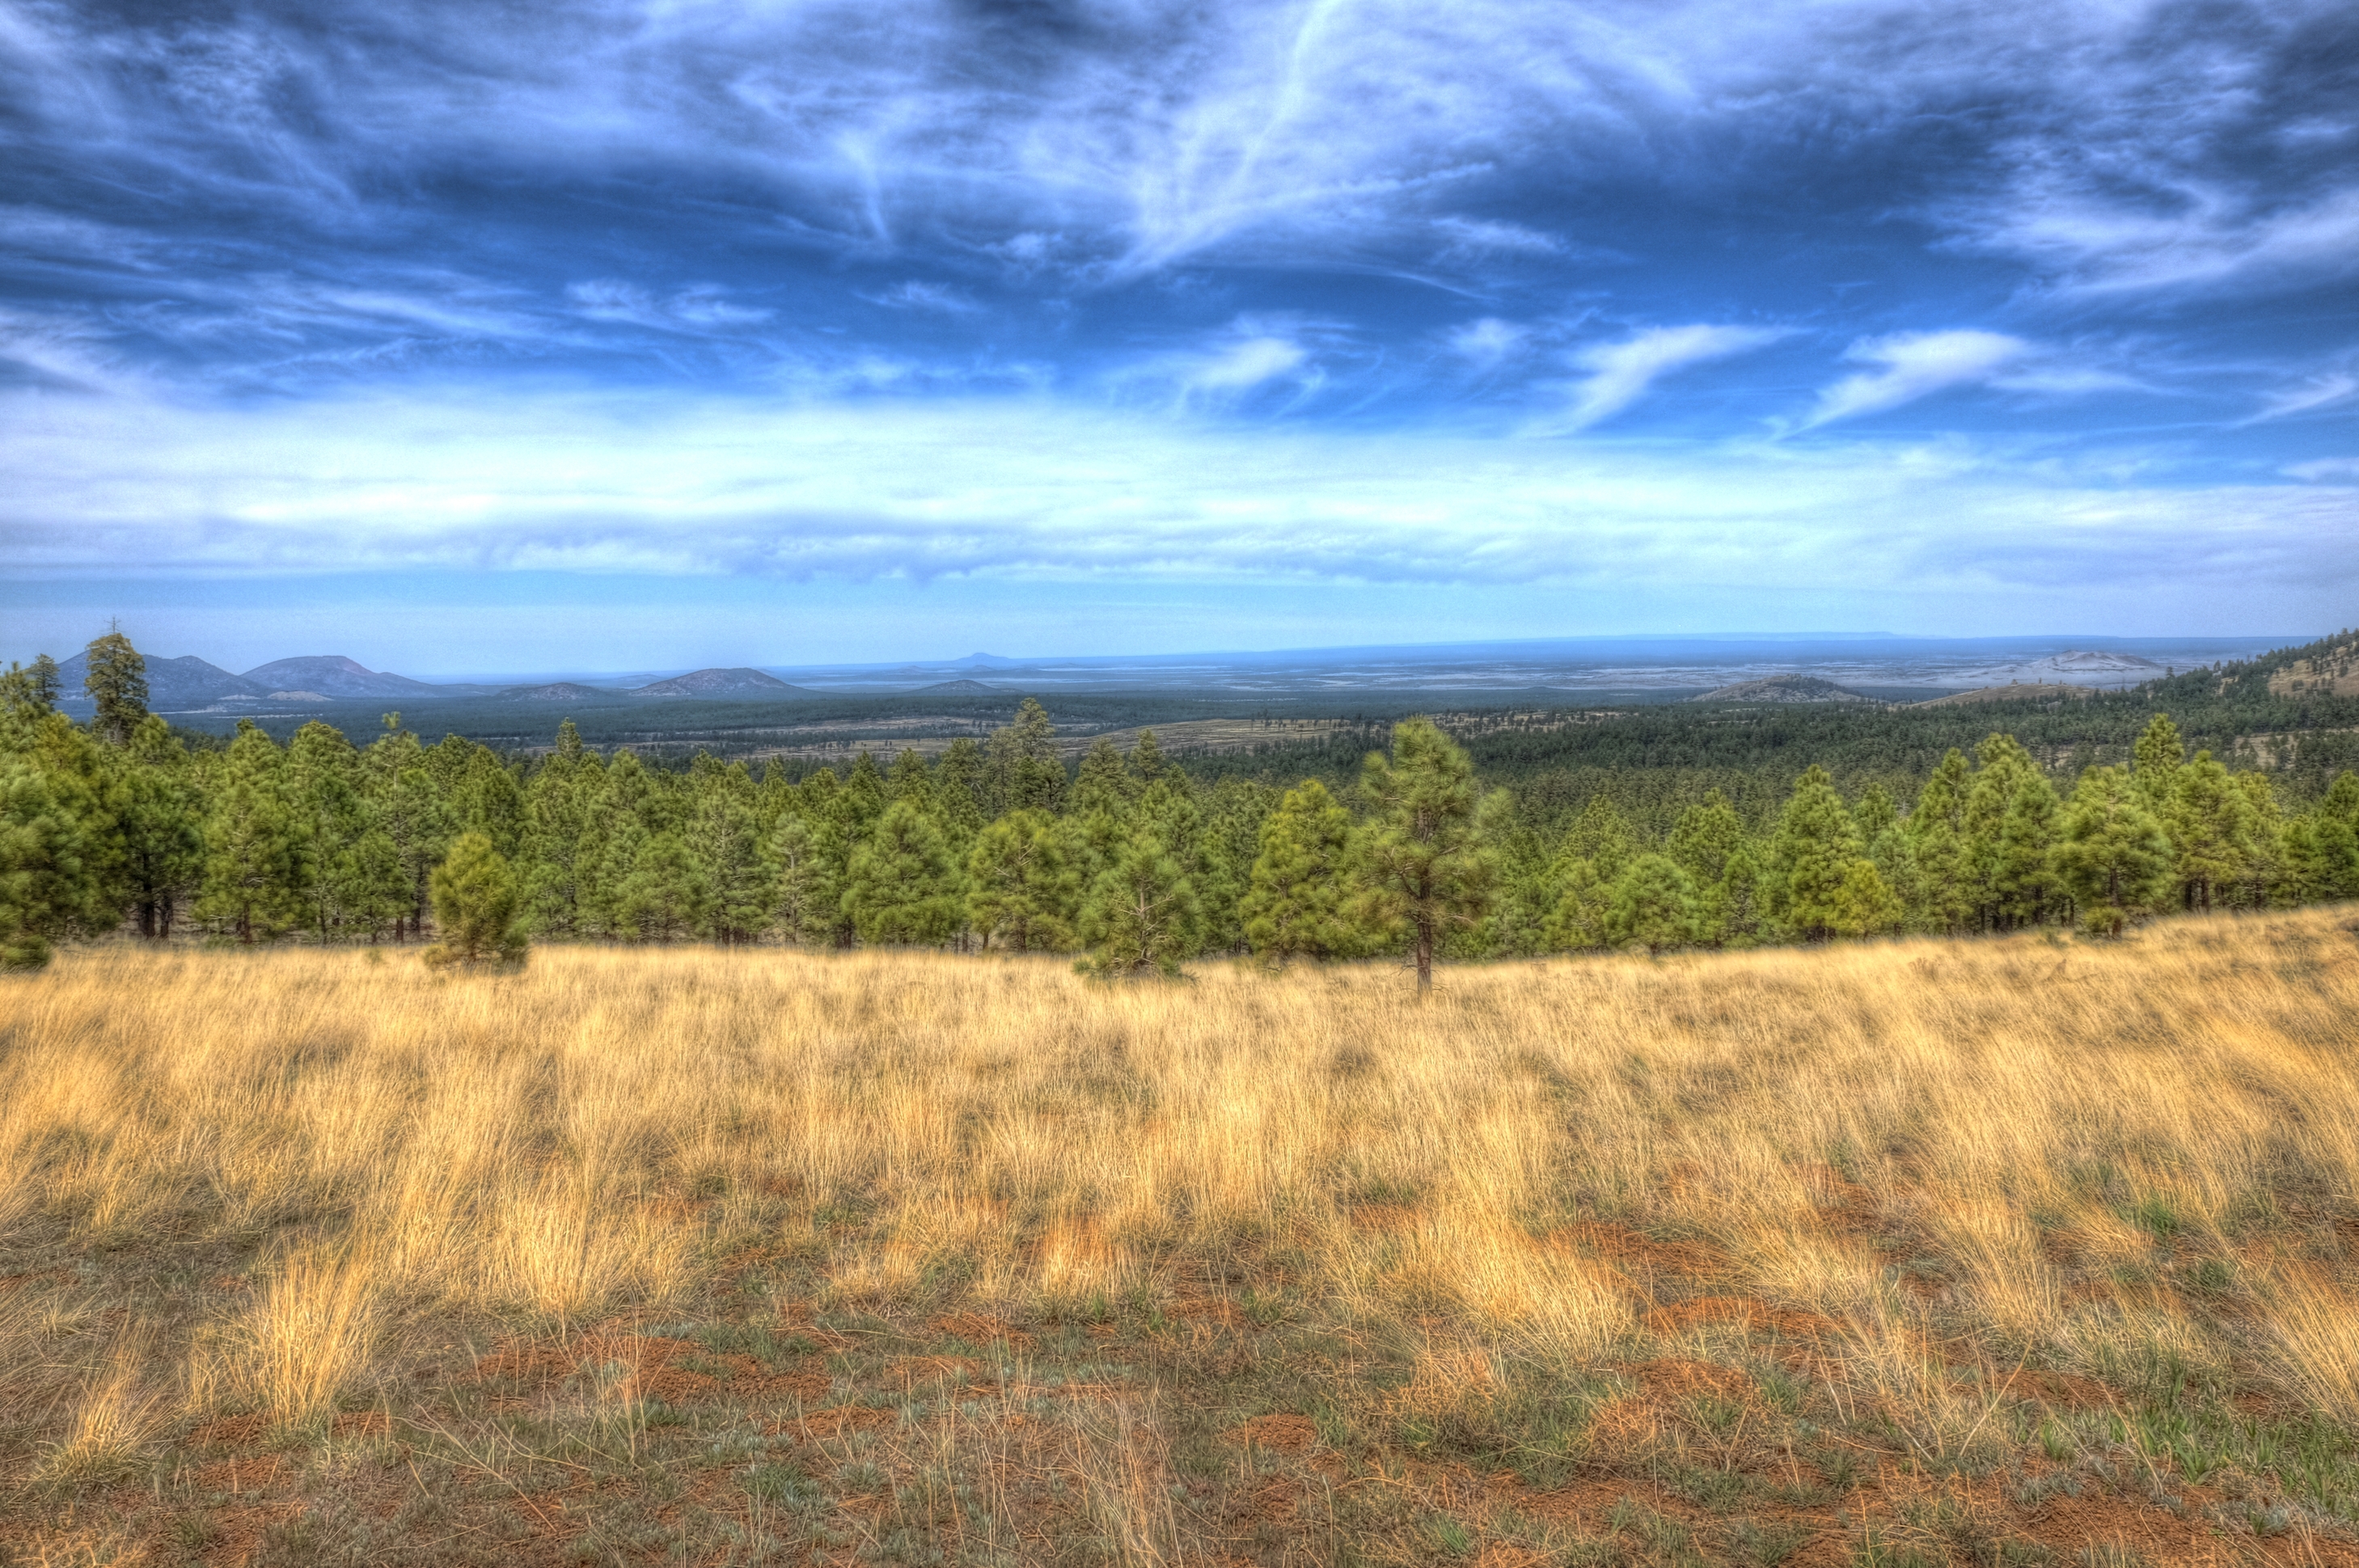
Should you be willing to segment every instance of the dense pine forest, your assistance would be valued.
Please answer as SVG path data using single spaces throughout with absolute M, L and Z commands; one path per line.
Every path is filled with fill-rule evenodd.
M 887 946 L 1076 953 L 1103 973 L 1169 970 L 1195 954 L 1251 953 L 1272 963 L 1405 953 L 1429 976 L 1432 962 L 1615 948 L 1662 949 L 2059 926 L 2110 934 L 2162 909 L 2259 909 L 2359 897 L 2359 775 L 2349 770 L 2348 638 L 2049 707 L 1619 712 L 1346 730 L 1322 744 L 1173 760 L 1144 732 L 1125 752 L 1103 738 L 1074 765 L 1060 757 L 1051 716 L 1032 700 L 988 735 L 833 769 L 697 757 L 675 768 L 589 747 L 568 721 L 549 750 L 507 755 L 454 735 L 429 746 L 390 714 L 364 745 L 318 721 L 281 743 L 248 721 L 227 741 L 183 733 L 147 711 L 142 657 L 113 633 L 89 646 L 89 723 L 60 713 L 54 663 L 10 669 L 0 719 L 0 948 L 9 967 L 38 967 L 53 942 L 125 931 L 229 943 L 426 942 L 439 958 L 511 958 L 530 940 Z

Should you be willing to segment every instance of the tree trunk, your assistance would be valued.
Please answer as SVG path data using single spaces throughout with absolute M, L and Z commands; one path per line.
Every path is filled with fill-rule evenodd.
M 1432 981 L 1433 931 L 1431 920 L 1420 917 L 1417 921 L 1415 951 L 1418 973 L 1418 985 L 1420 993 L 1430 991 Z

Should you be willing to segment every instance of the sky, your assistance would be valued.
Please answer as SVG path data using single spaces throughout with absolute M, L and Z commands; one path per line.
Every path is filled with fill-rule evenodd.
M 330 651 L 412 674 L 1205 649 L 1633 633 L 2314 635 L 2359 621 L 2359 14 L 2348 0 L 1721 3 L 743 0 L 491 6 L 421 0 L 0 4 L 0 659 L 71 651 L 116 617 L 145 649 L 228 665 Z

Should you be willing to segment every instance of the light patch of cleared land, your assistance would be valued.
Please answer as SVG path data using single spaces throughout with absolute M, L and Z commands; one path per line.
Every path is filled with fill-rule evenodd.
M 1262 973 L 1207 964 L 1184 983 L 1106 986 L 1049 962 L 768 951 L 543 949 L 520 975 L 432 976 L 407 953 L 83 950 L 0 987 L 0 1553 L 19 1563 L 2359 1563 L 2359 945 L 2349 909 L 2162 923 L 2114 946 L 2012 939 L 1447 969 L 1430 1002 L 1391 966 Z
M 2318 693 L 2343 696 L 2359 695 L 2359 639 L 2336 645 L 2318 659 L 2295 660 L 2271 675 L 2267 687 L 2272 694 L 2285 696 Z

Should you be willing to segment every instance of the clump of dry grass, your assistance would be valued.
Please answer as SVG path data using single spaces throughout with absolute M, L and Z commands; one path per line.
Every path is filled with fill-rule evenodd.
M 179 1386 L 193 1417 L 241 1410 L 299 1426 L 364 1399 L 410 1345 L 505 1331 L 560 1342 L 589 1323 L 681 1310 L 723 1253 L 756 1247 L 803 1258 L 824 1306 L 1096 1316 L 1136 1307 L 1329 1314 L 1345 1334 L 1410 1347 L 1411 1393 L 1364 1399 L 1365 1410 L 1484 1395 L 1489 1367 L 1573 1382 L 1684 1346 L 1735 1312 L 1819 1335 L 1815 1373 L 1843 1410 L 1885 1409 L 1918 1452 L 1939 1458 L 1992 1440 L 1996 1379 L 2026 1367 L 2110 1376 L 2144 1356 L 2209 1377 L 2257 1367 L 2277 1396 L 2359 1431 L 2359 1279 L 2339 1236 L 2359 1237 L 2359 947 L 2336 911 L 2169 923 L 2112 946 L 2031 940 L 1503 965 L 1447 971 L 1430 1002 L 1393 970 L 1201 968 L 1189 985 L 1100 985 L 1049 962 L 875 953 L 544 949 L 522 975 L 456 977 L 317 949 L 234 955 L 105 946 L 0 988 L 0 1238 L 42 1229 L 89 1247 L 233 1247 L 252 1259 L 192 1330 L 134 1366 L 88 1334 L 50 1333 L 0 1294 L 0 1388 L 49 1388 L 51 1465 L 98 1465 L 152 1438 L 158 1389 Z M 1127 1404 L 1074 1425 L 1079 1485 L 1118 1558 L 1162 1561 L 1179 1539 L 1125 1433 L 1153 1423 Z M 1956 1345 L 1978 1345 L 1992 1377 L 1962 1383 Z

